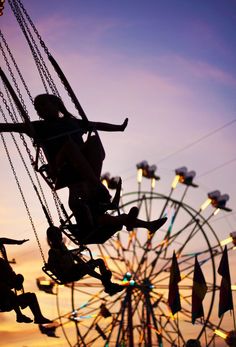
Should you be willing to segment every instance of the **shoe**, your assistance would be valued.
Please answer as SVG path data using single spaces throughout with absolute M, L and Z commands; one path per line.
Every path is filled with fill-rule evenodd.
M 164 217 L 153 221 L 149 223 L 149 228 L 148 228 L 150 236 L 151 235 L 153 234 L 164 225 L 167 220 L 167 219 L 168 218 Z
M 45 324 L 52 323 L 52 321 L 42 316 L 43 317 L 37 318 L 35 318 L 34 323 L 35 324 Z
M 128 231 L 132 231 L 134 227 L 135 220 L 136 220 L 138 216 L 139 210 L 137 207 L 132 207 L 129 212 L 127 217 L 126 230 Z
M 105 288 L 105 292 L 111 296 L 116 294 L 117 293 L 122 291 L 123 289 L 124 291 L 124 286 L 122 286 L 118 284 L 114 283 L 110 283 L 108 287 L 107 285 Z
M 30 323 L 34 321 L 30 318 L 22 314 L 23 315 L 18 315 L 16 321 L 19 323 Z

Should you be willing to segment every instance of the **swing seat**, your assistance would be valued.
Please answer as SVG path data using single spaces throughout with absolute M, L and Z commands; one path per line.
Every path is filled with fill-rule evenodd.
M 42 268 L 42 271 L 48 276 L 55 282 L 60 285 L 61 285 L 65 284 L 65 282 L 55 274 L 47 263 L 46 262 Z
M 58 275 L 57 271 L 56 271 L 47 263 L 46 262 L 42 268 L 43 272 L 47 275 L 54 281 L 58 284 L 61 285 L 78 281 L 85 276 L 83 272 L 80 277 L 78 273 L 76 273 L 74 277 L 73 275 L 70 277 L 64 278 Z M 77 249 L 74 249 L 73 252 L 78 258 L 82 251 L 86 250 L 89 254 L 91 260 L 93 260 L 93 258 L 91 250 L 85 246 L 81 246 Z M 87 261 L 83 260 L 85 264 L 87 263 L 85 262 Z
M 83 273 L 80 277 L 77 273 L 75 277 L 71 276 L 73 277 L 64 278 L 59 276 L 58 275 L 47 263 L 42 267 L 42 271 L 47 275 L 55 282 L 60 285 L 64 285 L 69 283 L 76 282 L 83 278 L 85 274 Z
M 81 234 L 77 225 L 78 224 L 71 224 L 66 226 L 66 229 L 63 228 L 63 233 L 64 233 L 75 243 L 79 245 L 101 244 L 103 244 L 111 238 L 116 232 L 111 227 L 107 228 L 98 228 L 85 234 Z

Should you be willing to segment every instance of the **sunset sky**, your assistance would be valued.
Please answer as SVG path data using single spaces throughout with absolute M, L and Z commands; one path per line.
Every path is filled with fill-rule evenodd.
M 89 119 L 119 124 L 128 116 L 130 122 L 124 133 L 100 133 L 106 152 L 103 172 L 109 171 L 112 176 L 122 176 L 125 191 L 136 190 L 136 164 L 142 160 L 157 165 L 157 173 L 161 178 L 156 190 L 168 195 L 176 167 L 184 166 L 197 172 L 195 181 L 199 186 L 197 194 L 188 196 L 188 203 L 197 209 L 211 191 L 218 190 L 231 196 L 227 205 L 234 211 L 218 215 L 212 225 L 220 239 L 227 238 L 230 232 L 236 230 L 236 186 L 235 182 L 236 164 L 236 37 L 235 31 L 236 13 L 236 0 L 201 0 L 195 1 L 171 0 L 122 0 L 116 1 L 100 0 L 36 1 L 24 0 L 23 3 L 52 55 L 56 58 L 74 89 Z M 23 246 L 8 246 L 9 258 L 16 258 L 15 272 L 20 271 L 25 275 L 25 289 L 37 292 L 40 301 L 49 318 L 54 318 L 57 314 L 51 297 L 37 291 L 34 279 L 41 274 L 42 260 L 28 219 L 2 145 L 0 149 L 1 166 L 0 181 L 1 194 L 0 217 L 0 236 L 31 240 Z M 22 71 L 33 96 L 43 92 L 39 79 L 32 67 L 32 59 L 22 34 L 6 0 L 4 13 L 0 20 L 0 27 Z M 35 326 L 14 323 L 14 313 L 0 314 L 0 346 L 15 347 L 66 346 L 61 334 L 61 339 L 50 339 L 40 334 Z M 22 183 L 45 253 L 47 249 L 45 234 L 46 222 L 32 188 L 16 158 L 14 157 L 18 175 Z M 71 112 L 75 112 L 65 94 L 65 104 Z M 33 120 L 37 118 L 34 109 L 29 105 Z M 230 263 L 236 264 L 235 254 L 231 253 Z M 232 281 L 236 284 L 236 279 L 231 270 Z M 1 54 L 1 67 L 6 70 Z M 6 135 L 7 142 L 11 135 Z M 67 193 L 62 192 L 63 199 Z

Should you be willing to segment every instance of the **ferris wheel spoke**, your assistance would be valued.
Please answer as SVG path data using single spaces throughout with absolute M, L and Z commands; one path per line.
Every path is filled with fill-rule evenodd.
M 170 343 L 172 343 L 176 341 L 177 337 L 181 338 L 183 342 L 184 340 L 182 334 L 179 328 L 178 323 L 176 323 L 176 319 L 169 313 L 167 314 L 163 309 L 161 305 L 158 307 L 161 313 L 159 316 L 159 320 L 161 333 L 163 338 L 164 339 Z M 167 309 L 169 310 L 167 301 L 163 300 L 162 302 Z

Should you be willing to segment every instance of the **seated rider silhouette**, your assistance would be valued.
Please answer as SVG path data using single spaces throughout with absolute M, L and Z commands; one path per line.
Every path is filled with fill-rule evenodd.
M 34 103 L 35 108 L 41 120 L 27 123 L 0 123 L 0 132 L 12 132 L 23 133 L 33 138 L 34 142 L 42 147 L 46 156 L 48 161 L 50 174 L 56 183 L 56 185 L 63 170 L 64 170 L 65 186 L 69 187 L 71 202 L 75 199 L 73 195 L 79 196 L 81 198 L 88 199 L 95 196 L 99 196 L 101 200 L 109 203 L 110 199 L 110 195 L 106 188 L 101 184 L 100 179 L 102 164 L 105 157 L 105 153 L 101 143 L 97 136 L 90 136 L 88 141 L 84 142 L 83 135 L 94 130 L 98 130 L 111 132 L 124 131 L 128 122 L 127 117 L 122 125 L 117 125 L 99 122 L 92 122 L 76 118 L 67 111 L 61 99 L 54 95 L 46 94 L 41 94 L 36 97 Z
M 154 234 L 158 229 L 162 227 L 167 220 L 166 217 L 151 221 L 145 221 L 137 218 L 139 211 L 137 207 L 132 207 L 127 215 L 125 213 L 115 216 L 106 213 L 106 206 L 104 209 L 102 204 L 94 199 L 89 201 L 85 201 L 79 198 L 74 206 L 70 206 L 76 220 L 77 225 L 71 225 L 67 226 L 79 242 L 81 244 L 87 245 L 88 244 L 101 244 L 105 242 L 117 232 L 121 230 L 125 226 L 127 231 L 131 231 L 135 228 L 144 228 L 148 230 L 150 234 Z M 121 188 L 121 179 L 117 190 L 118 196 Z M 119 199 L 115 196 L 114 200 Z
M 20 274 L 15 273 L 12 268 L 6 260 L 0 257 L 0 311 L 4 312 L 8 312 L 14 310 L 16 314 L 16 321 L 19 323 L 28 323 L 32 322 L 32 319 L 22 314 L 21 309 L 28 307 L 30 308 L 33 314 L 35 324 L 46 324 L 52 322 L 43 316 L 41 312 L 39 304 L 37 298 L 35 294 L 30 292 L 24 293 L 23 286 L 24 277 Z M 21 294 L 17 295 L 17 291 L 21 291 Z M 10 240 L 9 238 L 4 240 Z M 12 240 L 13 242 L 16 240 Z
M 92 259 L 86 262 L 77 254 L 76 255 L 76 250 L 68 250 L 63 241 L 61 231 L 58 227 L 50 226 L 47 230 L 47 237 L 50 248 L 48 255 L 48 261 L 47 266 L 63 283 L 67 283 L 80 280 L 82 278 L 86 275 L 96 278 L 100 280 L 104 286 L 105 293 L 112 295 L 121 291 L 125 288 L 118 284 L 111 282 L 111 278 L 112 274 L 110 270 L 106 268 L 104 261 L 101 259 Z M 100 273 L 96 272 L 95 270 L 98 266 Z

